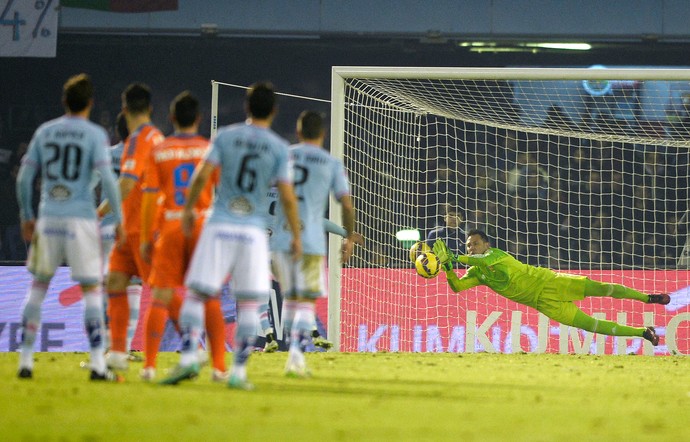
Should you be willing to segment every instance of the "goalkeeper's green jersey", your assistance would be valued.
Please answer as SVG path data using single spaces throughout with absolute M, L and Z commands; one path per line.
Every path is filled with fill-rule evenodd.
M 536 308 L 539 296 L 546 284 L 556 278 L 557 273 L 547 268 L 536 267 L 522 263 L 509 254 L 499 249 L 491 248 L 487 253 L 480 255 L 462 255 L 457 257 L 457 261 L 471 266 L 463 277 L 449 279 L 450 286 L 456 293 L 479 285 L 486 285 L 498 294 L 522 304 Z

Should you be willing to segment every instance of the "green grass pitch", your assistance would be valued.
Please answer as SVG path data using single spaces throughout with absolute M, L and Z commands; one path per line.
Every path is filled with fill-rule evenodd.
M 286 353 L 256 354 L 250 359 L 249 376 L 258 389 L 251 392 L 230 390 L 224 385 L 210 382 L 210 368 L 204 368 L 199 379 L 174 386 L 151 385 L 138 380 L 140 364 L 132 363 L 123 384 L 88 382 L 88 372 L 78 365 L 88 355 L 77 353 L 37 353 L 33 380 L 21 380 L 16 377 L 18 353 L 0 353 L 0 438 L 4 441 L 191 441 L 293 440 L 298 441 L 418 441 L 422 440 L 495 441 L 690 441 L 690 358 L 670 357 L 528 354 L 311 353 L 306 357 L 314 376 L 307 379 L 289 379 L 282 376 Z M 178 354 L 161 353 L 158 373 L 178 362 Z

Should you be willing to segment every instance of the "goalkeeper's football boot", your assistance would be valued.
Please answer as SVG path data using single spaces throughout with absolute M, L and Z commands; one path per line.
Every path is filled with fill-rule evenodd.
M 275 336 L 273 332 L 267 332 L 265 338 L 266 338 L 266 342 L 264 348 L 264 352 L 269 353 L 275 352 L 278 350 L 279 346 L 278 342 L 276 340 Z
M 251 391 L 255 389 L 255 386 L 246 379 L 242 379 L 238 376 L 232 375 L 229 380 L 227 384 L 228 388 L 240 390 Z
M 161 385 L 176 385 L 180 382 L 184 380 L 191 380 L 196 378 L 199 374 L 200 368 L 198 363 L 194 363 L 186 366 L 183 366 L 178 364 L 170 373 L 167 377 L 160 382 Z
M 649 341 L 656 347 L 659 343 L 659 336 L 657 335 L 654 327 L 648 326 L 650 327 L 646 327 L 645 331 L 643 333 L 643 338 Z
M 666 305 L 670 303 L 670 296 L 667 294 L 651 294 L 653 295 L 648 295 L 649 297 L 647 303 Z
M 326 339 L 321 336 L 317 336 L 312 338 L 312 341 L 315 347 L 319 347 L 325 349 L 323 350 L 328 350 L 332 348 L 334 344 L 330 341 Z
M 92 369 L 90 373 L 90 381 L 117 382 L 123 382 L 125 378 L 108 369 L 106 369 L 103 373 L 99 373 Z
M 279 347 L 279 345 L 277 341 L 273 340 L 271 341 L 266 341 L 264 348 L 264 352 L 268 353 L 272 353 L 277 351 Z
M 34 376 L 31 369 L 26 367 L 22 367 L 18 372 L 18 378 L 23 379 L 30 379 Z

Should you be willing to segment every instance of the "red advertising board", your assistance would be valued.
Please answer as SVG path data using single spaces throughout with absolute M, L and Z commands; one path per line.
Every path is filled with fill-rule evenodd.
M 569 272 L 586 275 L 596 280 L 622 284 L 646 293 L 669 293 L 673 301 L 667 306 L 645 304 L 638 301 L 603 298 L 588 298 L 576 304 L 586 313 L 632 326 L 654 325 L 661 338 L 660 346 L 654 347 L 640 338 L 626 338 L 595 335 L 557 324 L 534 310 L 505 299 L 484 286 L 454 294 L 448 287 L 443 275 L 431 280 L 422 279 L 411 269 L 365 269 L 343 268 L 342 278 L 340 351 L 353 352 L 395 351 L 416 352 L 543 352 L 560 353 L 690 355 L 690 271 L 685 270 Z M 89 348 L 83 330 L 83 308 L 80 291 L 69 278 L 69 270 L 61 268 L 54 279 L 43 306 L 41 333 L 36 344 L 36 351 L 85 351 Z M 31 277 L 23 267 L 1 267 L 0 284 L 4 289 L 0 297 L 0 351 L 15 351 L 18 345 L 21 308 Z M 231 296 L 223 296 L 225 318 L 235 318 L 234 301 Z M 317 302 L 317 313 L 322 325 L 327 321 L 327 301 L 322 299 Z M 141 320 L 132 347 L 141 347 L 142 324 Z M 177 348 L 175 332 L 171 328 L 170 349 Z M 275 311 L 277 331 L 282 332 L 282 319 Z M 149 303 L 148 289 L 142 299 L 142 312 Z M 233 333 L 228 329 L 228 342 Z

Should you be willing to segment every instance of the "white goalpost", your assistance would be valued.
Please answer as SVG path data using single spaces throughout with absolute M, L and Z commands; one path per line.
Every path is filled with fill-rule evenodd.
M 328 322 L 329 337 L 340 351 L 547 352 L 613 354 L 690 354 L 690 275 L 686 250 L 690 144 L 690 69 L 470 68 L 336 67 L 332 69 L 331 152 L 344 161 L 351 184 L 360 230 L 367 244 L 344 269 L 338 261 L 339 238 L 330 238 Z M 635 326 L 654 325 L 662 337 L 662 345 L 653 347 L 640 339 L 594 335 L 557 324 L 532 310 L 505 299 L 482 287 L 455 294 L 447 286 L 444 275 L 427 281 L 416 274 L 406 252 L 414 241 L 400 232 L 417 232 L 422 239 L 457 213 L 462 217 L 461 229 L 478 228 L 487 232 L 493 243 L 526 263 L 625 285 L 646 293 L 671 293 L 672 303 L 666 306 L 606 298 L 587 298 L 577 305 L 589 315 Z M 340 220 L 339 206 L 331 203 L 331 220 Z M 456 253 L 463 252 L 464 235 L 459 235 Z

